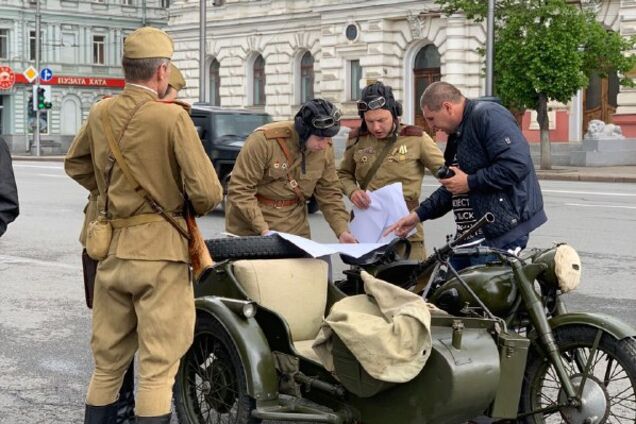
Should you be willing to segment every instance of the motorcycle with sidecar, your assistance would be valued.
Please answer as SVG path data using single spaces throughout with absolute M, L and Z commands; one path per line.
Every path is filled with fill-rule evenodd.
M 176 381 L 175 402 L 181 424 L 218 423 L 257 423 L 263 420 L 327 423 L 462 423 L 476 416 L 527 423 L 636 423 L 636 330 L 614 317 L 590 312 L 568 312 L 560 296 L 566 289 L 560 280 L 559 267 L 564 245 L 530 251 L 521 257 L 494 250 L 480 253 L 498 257 L 494 262 L 457 271 L 448 262 L 450 256 L 458 252 L 459 239 L 447 244 L 422 263 L 404 261 L 384 252 L 368 262 L 355 263 L 344 281 L 354 288 L 363 269 L 380 278 L 406 288 L 418 287 L 425 299 L 441 309 L 431 317 L 432 351 L 422 371 L 409 382 L 396 384 L 373 379 L 337 335 L 333 341 L 333 373 L 326 370 L 311 347 L 323 320 L 334 303 L 348 295 L 329 280 L 321 260 L 304 257 L 304 253 L 277 236 L 211 240 L 206 242 L 217 263 L 202 274 L 195 286 L 197 317 L 193 344 L 182 359 Z M 492 217 L 485 216 L 466 233 L 471 234 Z M 440 278 L 440 266 L 446 270 L 445 278 Z

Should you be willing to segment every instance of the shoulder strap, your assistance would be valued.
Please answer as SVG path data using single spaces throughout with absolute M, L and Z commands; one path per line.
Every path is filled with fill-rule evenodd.
M 190 240 L 190 236 L 186 230 L 177 223 L 175 219 L 167 213 L 137 181 L 134 177 L 124 158 L 117 142 L 115 141 L 109 121 L 109 114 L 108 105 L 106 105 L 102 117 L 102 122 L 110 148 L 114 157 L 123 173 L 135 190 L 152 208 L 155 212 L 159 214 L 171 224 L 186 239 Z M 140 102 L 136 107 L 126 123 L 120 137 L 120 140 L 133 117 L 140 108 L 145 102 Z
M 360 183 L 360 188 L 364 191 L 367 187 L 369 183 L 379 168 L 385 158 L 395 143 L 397 139 L 397 128 L 392 134 L 391 141 L 387 142 L 384 148 L 380 153 L 371 167 L 368 172 Z
M 292 163 L 292 158 L 290 153 L 285 143 L 286 138 L 275 138 L 289 164 L 287 172 L 287 178 L 289 183 L 297 198 L 299 203 L 303 203 L 306 200 L 299 186 L 297 181 L 293 178 L 290 171 L 290 167 Z

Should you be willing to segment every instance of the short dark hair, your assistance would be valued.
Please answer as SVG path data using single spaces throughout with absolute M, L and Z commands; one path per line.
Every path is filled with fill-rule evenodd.
M 152 76 L 159 66 L 169 63 L 171 59 L 163 58 L 154 58 L 132 59 L 126 57 L 122 57 L 122 65 L 126 82 L 127 81 L 132 82 L 141 82 L 148 81 Z
M 465 98 L 460 91 L 452 84 L 445 82 L 438 81 L 431 84 L 425 89 L 420 99 L 420 106 L 422 110 L 426 107 L 432 111 L 438 111 L 444 102 L 459 103 Z

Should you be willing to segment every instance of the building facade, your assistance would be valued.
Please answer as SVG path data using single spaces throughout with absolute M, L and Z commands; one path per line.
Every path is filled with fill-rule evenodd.
M 54 148 L 59 152 L 65 152 L 91 107 L 98 99 L 118 93 L 124 85 L 123 74 L 121 70 L 121 55 L 126 35 L 145 24 L 164 28 L 168 20 L 168 0 L 40 0 L 40 70 L 47 68 L 51 71 L 49 81 L 41 81 L 42 85 L 51 85 L 52 108 L 41 112 L 41 145 L 45 148 Z M 0 88 L 0 135 L 9 145 L 14 154 L 33 150 L 33 131 L 35 121 L 29 100 L 32 94 L 32 84 L 23 73 L 31 66 L 35 67 L 36 52 L 35 34 L 36 0 L 0 0 L 0 66 L 4 69 L 10 68 L 15 82 L 10 88 Z
M 444 16 L 433 0 L 304 0 L 212 0 L 207 3 L 207 30 L 204 85 L 205 101 L 227 107 L 243 107 L 264 110 L 278 119 L 289 119 L 305 99 L 315 96 L 324 97 L 339 104 L 346 118 L 357 119 L 355 101 L 364 85 L 375 80 L 391 85 L 397 98 L 404 104 L 404 122 L 424 125 L 417 101 L 428 83 L 441 79 L 455 84 L 470 98 L 484 95 L 483 58 L 477 50 L 485 45 L 485 25 L 468 21 L 460 15 Z M 580 141 L 584 132 L 584 120 L 600 110 L 605 110 L 604 120 L 621 123 L 625 134 L 636 136 L 636 92 L 610 83 L 599 81 L 598 93 L 581 91 L 568 105 L 555 105 L 550 112 L 553 141 Z M 197 101 L 199 96 L 199 0 L 177 0 L 171 5 L 168 29 L 175 41 L 175 62 L 185 73 L 189 87 L 184 94 L 189 101 Z M 592 8 L 607 29 L 629 36 L 636 27 L 636 2 L 629 0 L 572 0 L 580 7 Z M 524 118 L 524 130 L 530 141 L 538 140 L 538 125 L 529 111 Z

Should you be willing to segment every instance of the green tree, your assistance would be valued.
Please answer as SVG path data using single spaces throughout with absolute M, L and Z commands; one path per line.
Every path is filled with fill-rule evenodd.
M 636 39 L 607 30 L 596 20 L 594 15 L 562 0 L 497 0 L 495 10 L 495 36 L 494 75 L 495 93 L 509 109 L 517 111 L 528 109 L 536 110 L 541 136 L 541 169 L 551 169 L 548 111 L 548 100 L 555 100 L 566 104 L 581 88 L 587 87 L 589 83 L 588 75 L 595 72 L 604 78 L 609 72 L 616 71 L 622 76 L 636 65 L 636 57 L 627 54 L 636 45 Z M 484 0 L 435 0 L 445 14 L 463 13 L 469 19 L 480 22 L 486 18 L 488 1 Z M 631 87 L 635 85 L 631 78 L 622 77 L 619 84 Z

